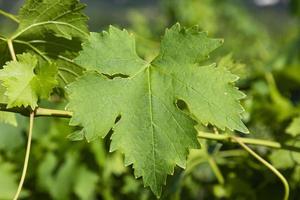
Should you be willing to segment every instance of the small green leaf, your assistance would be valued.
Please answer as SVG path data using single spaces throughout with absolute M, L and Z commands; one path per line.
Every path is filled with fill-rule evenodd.
M 168 174 L 173 174 L 175 165 L 185 168 L 188 149 L 199 147 L 194 126 L 198 123 L 206 124 L 210 123 L 222 129 L 227 128 L 244 132 L 249 132 L 241 120 L 240 114 L 243 110 L 238 101 L 245 96 L 232 85 L 238 78 L 224 68 L 217 67 L 213 64 L 200 65 L 208 56 L 208 54 L 222 44 L 222 40 L 208 38 L 206 33 L 200 32 L 197 27 L 187 29 L 181 28 L 178 24 L 167 30 L 162 42 L 159 56 L 150 63 L 148 63 L 137 56 L 135 52 L 133 36 L 124 31 L 111 27 L 108 33 L 99 34 L 94 33 L 84 47 L 77 61 L 92 71 L 87 73 L 68 87 L 70 98 L 68 109 L 74 113 L 69 125 L 84 127 L 82 130 L 88 142 L 100 136 L 105 137 L 111 128 L 113 132 L 110 150 L 114 151 L 120 149 L 125 155 L 125 162 L 127 166 L 132 164 L 137 178 L 143 176 L 145 186 L 150 186 L 153 192 L 159 197 Z M 179 109 L 184 105 L 189 115 Z M 105 55 L 105 59 L 101 59 L 104 52 L 113 52 Z M 108 78 L 100 73 L 104 73 L 114 79 Z M 123 42 L 120 48 L 120 37 Z M 113 76 L 119 74 L 122 78 Z M 180 102 L 181 106 L 176 105 Z
M 8 99 L 7 108 L 18 106 L 29 106 L 33 109 L 37 106 L 37 102 L 39 98 L 48 98 L 52 90 L 57 84 L 56 77 L 57 69 L 55 64 L 40 61 L 34 56 L 28 53 L 25 53 L 21 55 L 17 55 L 18 61 L 14 61 L 8 62 L 0 72 L 0 80 L 6 89 L 6 95 Z

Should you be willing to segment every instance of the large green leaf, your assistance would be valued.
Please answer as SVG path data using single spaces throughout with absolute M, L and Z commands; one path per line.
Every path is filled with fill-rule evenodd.
M 204 124 L 210 123 L 222 129 L 227 128 L 244 132 L 248 131 L 240 118 L 240 114 L 243 110 L 238 100 L 245 95 L 232 85 L 237 78 L 224 68 L 217 68 L 214 64 L 200 66 L 199 63 L 207 58 L 208 54 L 221 45 L 222 40 L 207 38 L 206 33 L 200 32 L 197 27 L 189 29 L 182 29 L 178 24 L 167 30 L 162 42 L 160 53 L 156 59 L 150 63 L 144 61 L 136 55 L 133 37 L 126 32 L 111 27 L 108 33 L 98 34 L 94 33 L 84 47 L 76 61 L 92 70 L 68 87 L 70 96 L 70 101 L 68 109 L 74 112 L 70 124 L 83 127 L 81 131 L 89 141 L 99 136 L 104 137 L 112 127 L 115 133 L 112 135 L 111 152 L 118 149 L 125 153 L 125 165 L 133 165 L 136 177 L 143 177 L 145 186 L 150 186 L 155 195 L 160 196 L 163 184 L 165 184 L 167 174 L 173 174 L 174 166 L 177 165 L 184 168 L 186 164 L 186 157 L 189 149 L 199 147 L 194 126 L 198 121 Z M 112 53 L 105 53 L 106 59 L 99 59 L 106 50 Z M 190 116 L 178 108 L 185 107 Z M 100 73 L 107 74 L 115 78 L 110 79 Z M 119 74 L 128 78 L 114 77 L 115 74 Z M 115 124 L 119 115 L 121 119 Z M 122 45 L 118 38 L 122 38 Z
M 57 72 L 57 68 L 55 64 L 46 62 L 39 61 L 36 57 L 27 53 L 25 53 L 17 56 L 18 61 L 14 61 L 8 62 L 0 72 L 0 79 L 3 83 L 2 84 L 6 89 L 5 95 L 8 97 L 7 107 L 24 106 L 29 106 L 34 109 L 37 105 L 38 98 L 48 98 L 52 90 L 57 84 L 56 78 Z

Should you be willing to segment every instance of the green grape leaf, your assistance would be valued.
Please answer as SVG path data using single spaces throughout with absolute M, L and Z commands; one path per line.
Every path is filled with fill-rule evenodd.
M 7 107 L 25 106 L 25 107 L 29 106 L 33 109 L 37 106 L 37 102 L 39 98 L 48 98 L 52 90 L 57 84 L 56 78 L 57 72 L 57 66 L 53 63 L 49 63 L 38 60 L 35 56 L 28 53 L 23 53 L 25 54 L 17 55 L 18 61 L 14 61 L 8 62 L 0 72 L 0 81 L 2 81 L 2 85 L 6 88 L 6 95 L 8 99 Z
M 290 124 L 286 130 L 286 134 L 287 133 L 293 136 L 296 136 L 300 134 L 300 117 L 295 117 Z
M 224 68 L 219 68 L 212 64 L 199 65 L 208 57 L 208 54 L 222 44 L 222 40 L 208 38 L 206 34 L 195 27 L 188 29 L 181 28 L 178 24 L 167 30 L 162 41 L 159 55 L 149 64 L 136 55 L 133 37 L 125 31 L 111 27 L 108 33 L 99 34 L 94 33 L 89 40 L 83 46 L 83 50 L 76 61 L 91 70 L 79 79 L 68 86 L 68 90 L 70 99 L 68 109 L 74 113 L 69 125 L 82 126 L 82 131 L 88 141 L 92 140 L 99 136 L 105 137 L 111 128 L 114 131 L 110 148 L 111 152 L 120 149 L 125 155 L 125 165 L 133 165 L 136 177 L 143 177 L 145 186 L 149 186 L 158 198 L 161 194 L 162 186 L 166 181 L 167 174 L 173 174 L 175 165 L 185 168 L 188 150 L 199 147 L 194 126 L 198 123 L 211 124 L 223 129 L 227 128 L 244 132 L 249 132 L 241 120 L 240 114 L 243 110 L 239 102 L 245 95 L 232 85 L 238 78 Z M 110 51 L 104 60 L 98 58 L 106 51 Z M 120 44 L 119 36 L 124 41 Z

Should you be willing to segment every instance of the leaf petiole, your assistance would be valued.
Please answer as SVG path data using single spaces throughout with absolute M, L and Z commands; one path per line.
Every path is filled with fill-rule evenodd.
M 21 192 L 25 179 L 27 171 L 29 159 L 31 146 L 32 137 L 33 127 L 34 116 L 34 112 L 31 112 L 30 115 L 30 120 L 29 131 L 27 143 L 25 158 L 23 168 L 22 174 L 17 191 L 13 199 L 13 200 L 17 200 Z
M 7 42 L 10 53 L 13 61 L 16 61 L 17 60 L 13 45 L 12 40 L 11 39 L 7 39 Z

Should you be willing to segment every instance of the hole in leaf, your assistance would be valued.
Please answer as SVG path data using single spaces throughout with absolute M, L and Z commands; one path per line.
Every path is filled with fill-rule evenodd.
M 116 124 L 120 121 L 121 117 L 120 113 L 116 118 L 115 120 L 115 124 Z
M 121 73 L 111 75 L 107 74 L 102 73 L 104 74 L 103 75 L 110 79 L 113 79 L 118 77 L 119 78 L 128 78 L 129 76 L 128 75 L 120 74 Z
M 36 76 L 37 75 L 39 70 L 36 66 L 33 70 L 33 72 Z
M 176 99 L 176 103 L 175 101 L 177 107 L 181 110 L 185 112 L 188 112 L 189 110 L 187 105 L 183 100 L 179 99 L 177 101 Z

